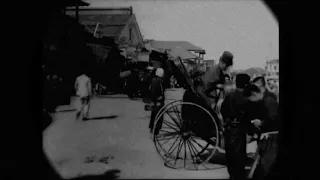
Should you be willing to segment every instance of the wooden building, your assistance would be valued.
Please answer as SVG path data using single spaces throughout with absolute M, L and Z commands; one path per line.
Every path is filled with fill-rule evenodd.
M 87 27 L 87 29 L 93 33 L 97 37 L 106 37 L 114 39 L 117 43 L 121 49 L 125 51 L 129 47 L 133 47 L 137 49 L 143 47 L 143 38 L 135 15 L 133 11 L 132 7 L 122 7 L 117 8 L 79 8 L 79 22 Z M 68 8 L 66 11 L 67 14 L 74 17 L 76 16 L 76 8 Z
M 169 52 L 173 50 L 173 49 L 180 48 L 185 50 L 194 55 L 198 56 L 199 58 L 195 59 L 196 63 L 200 64 L 203 59 L 204 59 L 204 55 L 206 54 L 205 50 L 187 41 L 161 41 L 153 40 L 149 40 L 144 43 L 151 45 L 150 46 L 153 48 L 162 51 L 167 51 Z

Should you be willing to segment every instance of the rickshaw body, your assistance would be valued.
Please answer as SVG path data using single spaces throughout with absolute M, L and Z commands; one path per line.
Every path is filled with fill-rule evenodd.
M 222 127 L 218 116 L 211 108 L 206 106 L 205 102 L 197 94 L 194 87 L 194 79 L 191 78 L 180 58 L 168 59 L 171 71 L 167 74 L 174 75 L 183 80 L 186 89 L 182 99 L 171 102 L 160 109 L 155 119 L 155 123 L 153 133 L 153 137 L 154 143 L 159 154 L 165 162 L 166 166 L 173 168 L 198 169 L 211 159 L 215 152 L 219 147 Z M 165 140 L 165 144 L 161 142 Z

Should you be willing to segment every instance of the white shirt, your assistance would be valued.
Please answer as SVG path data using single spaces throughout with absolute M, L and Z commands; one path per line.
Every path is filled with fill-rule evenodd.
M 83 74 L 84 75 L 82 75 L 78 77 L 77 78 L 75 84 L 76 94 L 81 97 L 85 97 L 91 95 L 91 81 L 89 77 Z

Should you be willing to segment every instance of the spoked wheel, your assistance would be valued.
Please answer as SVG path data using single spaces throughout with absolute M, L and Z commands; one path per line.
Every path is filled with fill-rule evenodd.
M 164 111 L 172 106 L 177 105 L 175 104 L 179 104 L 183 101 L 181 100 L 175 100 L 171 102 L 162 107 L 157 114 L 155 118 L 155 120 L 157 120 L 160 114 Z
M 153 133 L 153 139 L 157 150 L 159 154 L 165 162 L 165 165 L 171 168 L 199 169 L 201 166 L 205 167 L 205 163 L 212 158 L 216 151 L 219 141 L 219 136 L 217 124 L 214 118 L 208 110 L 196 104 L 187 102 L 181 102 L 181 103 L 173 105 L 164 110 L 159 115 L 156 120 L 155 127 Z

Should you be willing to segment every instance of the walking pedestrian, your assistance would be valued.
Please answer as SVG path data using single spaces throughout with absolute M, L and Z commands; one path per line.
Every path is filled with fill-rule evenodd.
M 139 76 L 139 71 L 136 69 L 131 69 L 131 73 L 129 77 L 127 79 L 127 93 L 129 98 L 132 99 L 133 99 L 133 98 L 138 96 L 138 92 Z
M 229 172 L 230 179 L 234 180 L 241 179 L 245 179 L 245 164 L 247 156 L 246 153 L 246 126 L 245 113 L 249 113 L 245 107 L 246 103 L 246 99 L 243 93 L 245 87 L 249 84 L 250 80 L 250 76 L 246 74 L 238 74 L 236 77 L 236 89 L 228 93 L 225 98 L 221 106 L 221 113 L 225 122 L 225 129 L 224 136 L 225 146 L 228 174 Z
M 164 74 L 164 70 L 161 68 L 157 68 L 155 74 L 156 76 L 153 78 L 152 83 L 150 87 L 151 97 L 153 104 L 149 126 L 150 133 L 152 133 L 154 129 L 155 117 L 159 111 L 164 105 L 164 99 L 165 101 L 164 95 L 163 78 Z M 162 127 L 157 127 L 156 130 L 157 131 Z M 157 134 L 157 133 L 158 132 L 154 133 Z
M 82 116 L 84 120 L 89 118 L 89 113 L 90 99 L 92 92 L 91 80 L 88 76 L 88 73 L 84 73 L 78 77 L 77 78 L 75 84 L 76 94 L 79 98 L 81 102 L 81 106 L 77 108 L 76 118 L 79 119 L 80 116 Z

